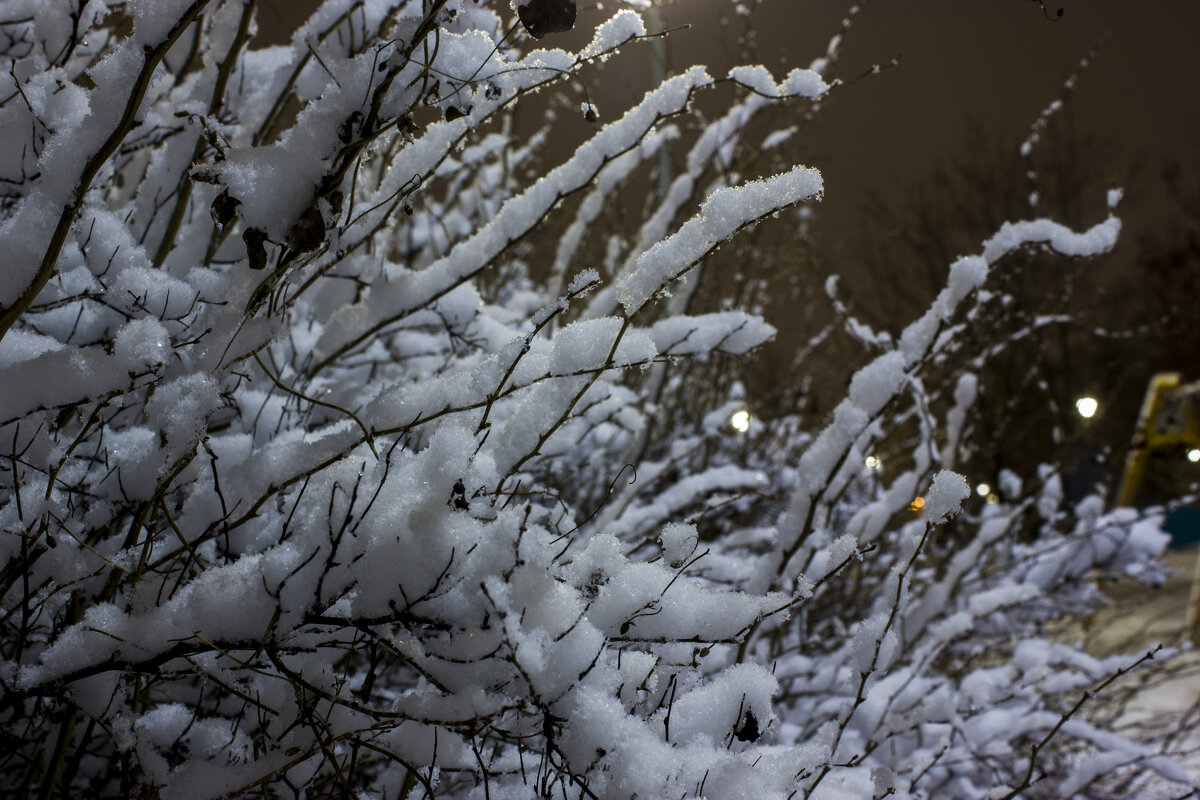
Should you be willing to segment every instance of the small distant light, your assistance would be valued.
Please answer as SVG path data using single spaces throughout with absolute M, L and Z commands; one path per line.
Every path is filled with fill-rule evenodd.
M 986 497 L 992 493 L 990 485 L 986 483 L 979 483 L 976 487 L 975 491 L 978 496 L 982 497 Z
M 1092 418 L 1096 413 L 1098 409 L 1098 402 L 1095 398 L 1089 397 L 1081 397 L 1076 400 L 1075 405 L 1078 412 L 1083 418 Z
M 909 507 L 911 511 L 916 512 L 920 512 L 924 508 L 925 502 L 924 497 L 918 496 L 911 502 Z
M 750 426 L 751 417 L 748 411 L 743 409 L 736 412 L 730 417 L 730 424 L 734 429 L 740 433 L 745 433 L 749 430 Z
M 999 497 L 995 492 L 989 493 L 986 497 L 986 502 L 989 504 L 994 504 L 999 501 Z
M 865 457 L 864 461 L 865 467 L 870 470 L 879 470 L 882 466 L 882 461 L 876 456 L 873 455 Z
M 1187 454 L 1187 458 L 1190 462 L 1195 463 L 1200 462 L 1200 449 L 1192 449 L 1188 450 Z

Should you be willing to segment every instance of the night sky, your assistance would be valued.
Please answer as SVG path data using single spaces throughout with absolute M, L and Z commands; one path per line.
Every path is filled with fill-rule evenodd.
M 1154 177 L 1171 162 L 1182 162 L 1190 171 L 1200 153 L 1200 111 L 1195 100 L 1200 79 L 1195 39 L 1200 20 L 1200 4 L 1187 0 L 1134 3 L 1127 0 L 1058 0 L 1044 8 L 1034 0 L 876 0 L 862 3 L 844 39 L 836 75 L 846 79 L 899 56 L 900 65 L 841 89 L 824 110 L 814 132 L 814 159 L 825 174 L 828 188 L 824 213 L 847 225 L 865 189 L 886 190 L 919 180 L 944 159 L 972 151 L 968 120 L 980 124 L 999 140 L 1020 138 L 1049 102 L 1063 97 L 1076 132 L 1095 137 L 1114 151 L 1114 159 L 1095 165 L 1098 180 L 1121 184 L 1135 163 L 1145 181 L 1131 189 L 1123 212 L 1140 227 L 1143 216 L 1159 217 L 1166 191 Z M 690 26 L 672 33 L 667 45 L 671 72 L 698 62 L 721 68 L 750 57 L 774 68 L 806 64 L 821 53 L 853 4 L 844 0 L 667 0 L 659 4 L 665 27 Z M 639 70 L 650 54 L 634 50 L 621 57 L 630 74 L 601 88 L 601 98 L 619 109 L 639 95 L 647 84 Z M 260 21 L 267 37 L 296 24 L 315 3 L 311 0 L 263 0 Z M 609 0 L 598 4 L 580 2 L 578 33 L 582 33 L 626 4 Z M 1090 53 L 1095 53 L 1072 92 L 1064 92 L 1063 83 Z M 573 46 L 573 33 L 542 44 Z M 1065 12 L 1056 22 L 1048 20 L 1060 6 Z M 738 4 L 750 13 L 736 14 Z
M 823 214 L 849 225 L 865 189 L 887 191 L 921 179 L 944 160 L 972 152 L 969 122 L 977 123 L 998 141 L 1019 141 L 1044 107 L 1059 97 L 1067 101 L 1065 112 L 1078 135 L 1093 137 L 1112 151 L 1113 159 L 1090 165 L 1100 183 L 1123 183 L 1135 165 L 1144 180 L 1130 189 L 1124 211 L 1138 227 L 1144 216 L 1158 216 L 1167 199 L 1157 174 L 1172 162 L 1186 162 L 1189 170 L 1200 154 L 1200 112 L 1195 101 L 1200 70 L 1195 44 L 1200 4 L 1183 0 L 1142 4 L 1119 0 L 1063 0 L 1044 9 L 1033 0 L 878 0 L 862 3 L 844 39 L 836 75 L 848 79 L 899 56 L 899 65 L 839 90 L 815 125 L 813 158 L 826 176 L 827 194 Z M 666 27 L 690 24 L 667 40 L 672 69 L 699 62 L 719 65 L 736 53 L 738 37 L 746 37 L 746 51 L 771 67 L 804 64 L 822 52 L 852 4 L 835 0 L 747 0 L 748 15 L 737 15 L 732 0 L 674 0 L 661 4 Z M 612 11 L 611 1 L 601 10 L 581 11 L 582 23 L 597 21 Z M 1064 92 L 1063 83 L 1075 71 L 1080 75 L 1074 91 Z M 1061 20 L 1047 20 L 1060 6 L 1065 10 Z M 1079 62 L 1094 54 L 1083 71 Z

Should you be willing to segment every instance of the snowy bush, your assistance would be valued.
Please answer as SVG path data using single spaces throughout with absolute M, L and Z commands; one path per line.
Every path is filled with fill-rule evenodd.
M 1003 502 L 976 508 L 954 462 L 970 443 L 974 378 L 958 335 L 1000 301 L 985 284 L 1007 255 L 1033 246 L 1081 257 L 1111 248 L 1120 224 L 1113 215 L 1078 233 L 1044 219 L 1007 225 L 955 264 L 934 304 L 858 371 L 827 425 L 812 431 L 798 418 L 728 420 L 739 408 L 736 361 L 774 333 L 755 313 L 693 306 L 698 274 L 739 231 L 821 198 L 821 174 L 806 166 L 754 177 L 725 168 L 745 135 L 783 141 L 787 122 L 838 86 L 826 73 L 836 52 L 781 77 L 752 65 L 716 77 L 700 66 L 671 77 L 617 115 L 583 100 L 578 116 L 596 124 L 556 166 L 542 169 L 557 122 L 522 140 L 510 132 L 539 89 L 574 96 L 589 65 L 645 45 L 647 30 L 633 10 L 618 11 L 575 53 L 530 38 L 564 29 L 565 1 L 522 5 L 462 0 L 328 0 L 285 47 L 253 48 L 254 3 L 237 0 L 6 0 L 0 4 L 3 55 L 0 252 L 0 522 L 2 622 L 0 785 L 8 796 L 189 797 L 1013 797 L 1042 790 L 1065 798 L 1129 764 L 1187 780 L 1169 760 L 1089 723 L 1082 700 L 1145 655 L 1101 660 L 1040 636 L 1045 625 L 1095 604 L 1094 569 L 1151 577 L 1162 538 L 1152 520 L 1090 500 L 1065 510 L 1057 473 L 1002 477 Z M 677 167 L 666 194 L 626 237 L 604 229 L 604 209 L 633 199 L 664 147 Z M 732 98 L 724 115 L 704 120 L 691 106 L 701 93 Z M 885 440 L 904 456 L 884 474 L 862 466 Z

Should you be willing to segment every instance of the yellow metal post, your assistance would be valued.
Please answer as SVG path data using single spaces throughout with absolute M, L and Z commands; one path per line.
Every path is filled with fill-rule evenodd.
M 1169 372 L 1155 374 L 1148 384 L 1116 497 L 1116 506 L 1132 506 L 1142 481 L 1151 451 L 1156 448 L 1200 444 L 1200 424 L 1190 403 L 1200 392 L 1200 387 L 1196 383 L 1182 388 L 1180 373 Z M 1186 631 L 1188 639 L 1200 648 L 1200 554 L 1197 555 L 1187 613 Z M 1177 411 L 1176 418 L 1168 418 L 1163 425 L 1161 419 L 1169 398 L 1172 402 L 1170 411 Z
M 1132 505 L 1144 474 L 1150 451 L 1155 442 L 1157 418 L 1168 390 L 1176 388 L 1180 385 L 1181 377 L 1180 373 L 1159 373 L 1153 376 L 1148 384 L 1127 457 L 1115 503 L 1118 507 Z

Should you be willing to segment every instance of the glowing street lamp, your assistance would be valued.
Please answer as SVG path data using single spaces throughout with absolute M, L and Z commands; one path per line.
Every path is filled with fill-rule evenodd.
M 1086 419 L 1092 418 L 1096 413 L 1098 409 L 1098 402 L 1095 398 L 1088 396 L 1077 398 L 1075 406 L 1080 416 Z
M 729 421 L 731 426 L 739 433 L 746 433 L 750 427 L 751 417 L 749 411 L 744 409 L 736 412 L 731 416 Z
M 1195 463 L 1200 462 L 1200 449 L 1193 448 L 1189 449 L 1186 455 L 1189 462 Z

